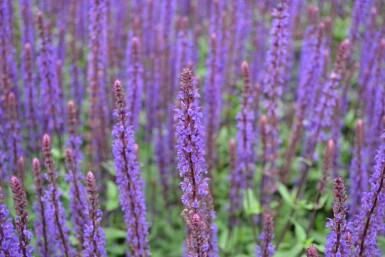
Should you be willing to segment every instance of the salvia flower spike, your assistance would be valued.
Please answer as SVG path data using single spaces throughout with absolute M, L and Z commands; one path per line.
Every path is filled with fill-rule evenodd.
M 354 257 L 375 256 L 382 256 L 377 244 L 377 236 L 383 228 L 383 224 L 385 213 L 385 146 L 383 142 L 375 158 L 376 162 L 373 173 L 369 179 L 370 187 L 369 191 L 363 194 L 361 205 L 362 207 L 360 213 L 355 217 L 351 226 L 355 250 Z M 383 134 L 382 141 L 385 137 Z
M 112 134 L 113 138 L 113 153 L 116 171 L 116 182 L 120 191 L 120 201 L 127 227 L 127 241 L 130 247 L 130 255 L 137 257 L 145 257 L 150 256 L 148 241 L 148 226 L 146 220 L 146 209 L 144 201 L 143 184 L 140 174 L 140 170 L 138 161 L 136 157 L 134 135 L 133 127 L 130 123 L 129 118 L 131 109 L 127 106 L 126 99 L 121 82 L 117 80 L 114 84 L 113 89 L 115 104 L 114 116 L 116 123 L 113 128 Z
M 56 256 L 61 257 L 70 257 L 75 255 L 75 251 L 71 247 L 69 239 L 69 229 L 66 223 L 66 217 L 64 208 L 60 199 L 61 193 L 57 186 L 57 173 L 55 167 L 52 151 L 52 144 L 50 136 L 48 134 L 44 134 L 42 142 L 42 148 L 44 159 L 44 163 L 47 170 L 46 177 L 49 183 L 48 187 L 45 191 L 44 195 L 45 207 L 45 215 L 47 219 L 48 223 L 48 233 L 54 242 L 55 248 L 55 252 Z
M 340 256 L 341 257 L 347 257 L 351 256 L 352 244 L 352 236 L 350 230 L 348 229 L 346 217 L 348 211 L 346 191 L 344 182 L 342 178 L 340 176 L 334 180 L 333 192 L 334 196 L 333 210 L 334 218 L 329 220 L 326 226 L 331 228 L 331 233 L 327 236 L 327 240 L 325 248 L 325 256 L 328 257 Z
M 46 209 L 44 197 L 43 185 L 43 181 L 39 159 L 34 158 L 32 162 L 32 167 L 35 187 L 35 191 L 36 199 L 34 204 L 33 209 L 36 215 L 36 219 L 34 223 L 34 229 L 35 235 L 37 239 L 37 252 L 43 257 L 48 257 L 51 249 L 52 249 L 52 244 L 48 237 L 48 220 Z
M 183 215 L 187 225 L 187 236 L 186 243 L 188 256 L 195 256 L 204 257 L 208 256 L 210 245 L 210 226 L 211 214 L 208 206 L 207 199 L 210 193 L 209 190 L 207 174 L 207 168 L 204 157 L 204 133 L 202 123 L 202 114 L 198 100 L 200 96 L 198 92 L 197 82 L 193 79 L 193 72 L 191 68 L 187 67 L 181 72 L 181 87 L 178 96 L 179 104 L 179 108 L 175 110 L 175 114 L 177 145 L 178 168 L 182 179 L 181 186 L 183 193 L 181 200 L 184 206 Z
M 12 191 L 14 203 L 14 209 L 15 207 L 17 217 L 15 219 L 15 223 L 16 231 L 19 237 L 19 252 L 22 257 L 32 257 L 33 248 L 30 245 L 30 243 L 32 238 L 32 234 L 27 228 L 29 217 L 27 210 L 26 212 L 26 207 L 27 203 L 26 194 L 22 184 L 16 176 L 12 176 L 10 180 L 10 184 Z
M 105 248 L 105 235 L 100 225 L 102 217 L 102 213 L 99 207 L 99 196 L 96 182 L 95 177 L 91 171 L 89 171 L 86 178 L 88 198 L 88 209 L 89 217 L 86 223 L 84 234 L 84 249 L 83 256 L 88 257 L 102 257 L 107 256 Z
M 15 233 L 15 229 L 9 216 L 9 211 L 7 207 L 3 202 L 3 196 L 2 189 L 0 186 L 0 243 L 1 241 L 0 250 L 0 256 L 8 257 L 21 257 L 20 253 L 19 240 L 18 236 Z
M 263 231 L 259 238 L 260 243 L 257 247 L 256 252 L 256 256 L 259 257 L 270 257 L 274 255 L 275 253 L 275 248 L 272 241 L 273 241 L 274 235 L 274 226 L 273 219 L 272 215 L 268 212 L 264 215 L 264 220 Z

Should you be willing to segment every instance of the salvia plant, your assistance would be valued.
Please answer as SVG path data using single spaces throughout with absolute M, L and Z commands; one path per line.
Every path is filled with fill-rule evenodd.
M 338 0 L 142 0 L 0 0 L 0 257 L 181 257 L 385 257 L 385 0 L 342 1 Z

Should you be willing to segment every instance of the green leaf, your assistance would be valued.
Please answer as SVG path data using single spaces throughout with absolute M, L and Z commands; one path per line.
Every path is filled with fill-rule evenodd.
M 288 204 L 289 205 L 294 208 L 295 206 L 293 197 L 288 190 L 284 184 L 279 183 L 278 187 L 278 191 L 282 198 L 283 198 L 284 202 Z
M 260 214 L 261 212 L 261 207 L 259 203 L 255 197 L 252 190 L 251 189 L 247 189 L 245 192 L 243 202 L 243 207 L 247 215 Z
M 108 201 L 106 201 L 106 205 L 105 208 L 109 211 L 116 209 L 119 205 L 118 195 L 118 191 L 117 187 L 115 183 L 111 181 L 108 181 L 106 182 L 107 186 L 107 193 Z
M 295 234 L 296 238 L 299 242 L 304 243 L 306 239 L 307 235 L 306 236 L 306 232 L 305 230 L 300 224 L 293 220 L 293 223 L 295 227 Z

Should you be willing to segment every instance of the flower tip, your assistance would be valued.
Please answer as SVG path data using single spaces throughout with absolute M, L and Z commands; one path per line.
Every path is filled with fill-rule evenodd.
M 43 137 L 42 141 L 43 145 L 44 146 L 49 147 L 47 146 L 51 146 L 51 139 L 49 135 L 48 134 L 44 134 Z
M 359 126 L 359 128 L 363 127 L 363 120 L 362 119 L 358 119 L 357 124 L 357 129 Z
M 340 50 L 346 50 L 350 45 L 350 40 L 349 39 L 345 39 L 340 45 Z
M 267 123 L 267 118 L 264 114 L 260 119 L 261 126 L 265 126 Z
M 38 158 L 34 158 L 32 162 L 33 170 L 40 169 L 40 163 Z
M 30 43 L 26 43 L 24 46 L 25 51 L 30 51 L 31 49 L 31 44 Z
M 234 148 L 236 144 L 235 140 L 233 138 L 229 140 L 229 146 L 230 148 Z
M 13 187 L 20 183 L 17 177 L 16 176 L 12 176 L 10 180 L 11 186 L 12 187 Z
M 328 147 L 330 150 L 334 150 L 335 146 L 335 144 L 333 140 L 331 138 L 328 142 Z
M 241 66 L 242 68 L 242 72 L 244 76 L 248 76 L 249 72 L 249 67 L 247 62 L 245 61 L 243 61 Z
M 384 49 L 385 47 L 385 39 L 381 39 L 380 43 L 380 47 Z
M 90 171 L 88 171 L 87 176 L 87 180 L 94 180 L 94 174 Z
M 377 15 L 378 12 L 376 7 L 374 6 L 373 6 L 370 11 L 371 15 Z
M 139 46 L 139 39 L 137 37 L 133 37 L 132 40 L 133 47 L 136 48 Z
M 307 250 L 306 256 L 309 257 L 317 257 L 319 256 L 318 253 L 317 249 L 313 246 L 315 245 L 311 245 Z
M 75 105 L 73 101 L 71 100 L 70 100 L 67 105 L 69 111 L 70 110 L 71 110 L 75 108 Z

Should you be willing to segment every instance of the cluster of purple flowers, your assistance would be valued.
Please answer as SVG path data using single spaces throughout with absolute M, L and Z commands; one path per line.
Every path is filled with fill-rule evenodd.
M 283 253 L 292 245 L 297 255 L 336 257 L 372 257 L 384 255 L 377 239 L 384 236 L 385 204 L 385 71 L 384 0 L 362 0 L 350 5 L 337 0 L 308 2 L 295 0 L 266 1 L 226 0 L 130 0 L 51 1 L 47 0 L 0 0 L 0 257 L 56 256 L 61 257 L 87 256 L 102 257 L 115 254 L 113 247 L 123 245 L 119 253 L 131 257 L 149 257 L 163 242 L 157 242 L 168 235 L 163 225 L 184 233 L 185 257 L 216 257 L 220 255 L 253 254 L 259 257 L 268 257 Z M 125 231 L 125 240 L 104 233 L 103 227 L 117 226 Z M 173 220 L 175 209 L 183 218 Z M 116 191 L 120 201 L 113 202 Z M 331 207 L 327 197 L 335 199 Z M 319 239 L 323 232 L 327 243 Z

